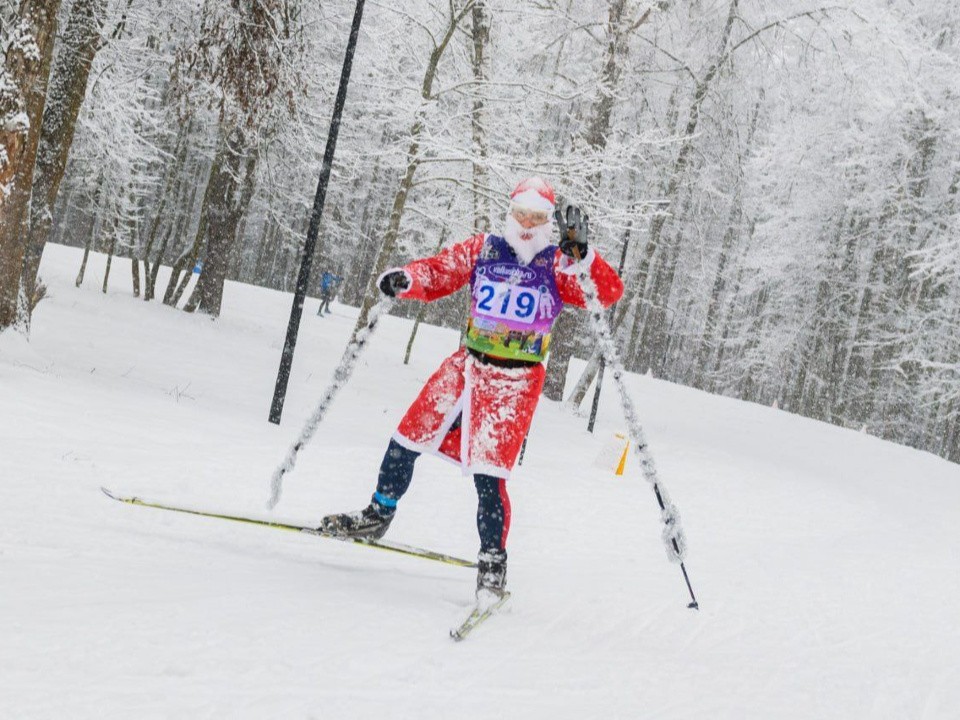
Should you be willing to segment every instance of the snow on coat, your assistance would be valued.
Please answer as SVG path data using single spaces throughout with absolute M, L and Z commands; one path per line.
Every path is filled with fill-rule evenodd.
M 482 361 L 462 347 L 444 361 L 427 382 L 401 421 L 393 437 L 401 445 L 415 451 L 434 454 L 459 464 L 465 475 L 480 473 L 508 479 L 532 420 L 545 378 L 544 366 L 538 363 L 515 367 L 503 367 Z M 479 234 L 443 250 L 435 256 L 411 262 L 402 269 L 410 280 L 409 288 L 398 297 L 429 302 L 451 294 L 468 283 L 488 236 Z M 585 297 L 576 274 L 587 267 L 597 290 L 597 297 L 605 307 L 620 299 L 623 291 L 622 282 L 611 266 L 591 248 L 583 259 L 576 261 L 556 250 L 554 272 L 558 293 L 564 304 L 586 307 Z

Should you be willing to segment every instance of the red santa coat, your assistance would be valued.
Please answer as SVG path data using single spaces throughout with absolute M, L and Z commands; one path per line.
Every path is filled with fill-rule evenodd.
M 459 464 L 465 475 L 481 473 L 505 479 L 509 477 L 533 417 L 544 381 L 545 371 L 542 363 L 510 368 L 485 363 L 462 347 L 444 361 L 429 379 L 401 421 L 393 437 L 400 445 L 417 452 L 434 454 Z M 403 268 L 411 286 L 399 296 L 429 302 L 453 293 L 468 283 L 486 237 L 479 234 L 443 250 L 436 256 L 412 262 Z M 617 301 L 623 293 L 623 284 L 612 267 L 591 248 L 581 261 L 574 261 L 557 250 L 553 266 L 557 287 L 563 303 L 585 308 L 585 297 L 575 275 L 584 265 L 588 266 L 602 305 L 608 306 Z

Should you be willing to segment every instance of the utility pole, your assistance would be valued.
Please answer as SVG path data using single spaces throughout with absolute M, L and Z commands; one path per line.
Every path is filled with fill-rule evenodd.
M 332 167 L 343 109 L 364 7 L 364 0 L 357 0 L 351 31 L 349 37 L 322 165 L 312 210 L 285 341 L 269 416 L 269 422 L 276 424 L 280 423 L 300 323 L 318 237 L 319 227 L 323 213 L 326 194 Z

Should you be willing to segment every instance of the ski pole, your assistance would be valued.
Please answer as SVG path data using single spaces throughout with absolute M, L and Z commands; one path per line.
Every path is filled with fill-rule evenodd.
M 600 349 L 604 361 L 611 370 L 619 395 L 623 412 L 644 479 L 652 486 L 661 511 L 661 518 L 664 524 L 662 536 L 670 562 L 679 564 L 691 599 L 688 608 L 700 609 L 684 563 L 687 548 L 686 541 L 680 522 L 679 510 L 670 500 L 668 493 L 659 478 L 632 400 L 628 393 L 623 379 L 624 371 L 604 309 L 599 300 L 596 286 L 587 268 L 578 270 L 577 276 L 584 295 L 595 341 Z M 578 251 L 574 248 L 575 258 L 581 260 Z
M 296 442 L 292 445 L 283 461 L 274 472 L 271 481 L 271 493 L 267 505 L 267 509 L 273 509 L 279 500 L 282 492 L 282 484 L 284 476 L 293 469 L 299 452 L 311 439 L 336 395 L 351 376 L 358 358 L 382 316 L 388 313 L 394 302 L 393 298 L 385 297 L 371 309 L 366 326 L 358 332 L 346 348 L 340 361 L 334 372 L 333 380 L 328 387 L 314 411 L 305 424 Z
M 596 375 L 595 388 L 587 429 L 591 434 L 594 430 L 599 404 L 605 368 L 605 362 L 601 357 Z M 624 238 L 622 249 L 617 272 L 618 276 L 622 277 L 628 250 L 630 237 L 630 230 L 633 220 L 629 222 Z M 616 309 L 618 303 L 614 303 L 612 310 Z

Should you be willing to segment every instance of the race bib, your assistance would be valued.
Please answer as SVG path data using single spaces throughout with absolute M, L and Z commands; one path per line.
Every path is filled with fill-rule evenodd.
M 477 312 L 490 317 L 527 324 L 532 323 L 536 318 L 540 303 L 540 293 L 530 288 L 507 283 L 487 280 L 480 280 L 475 287 Z
M 541 363 L 548 351 L 551 328 L 563 305 L 554 276 L 555 245 L 545 249 L 528 264 L 518 263 L 512 250 L 503 238 L 489 235 L 471 277 L 471 315 L 465 335 L 466 347 L 492 356 Z

